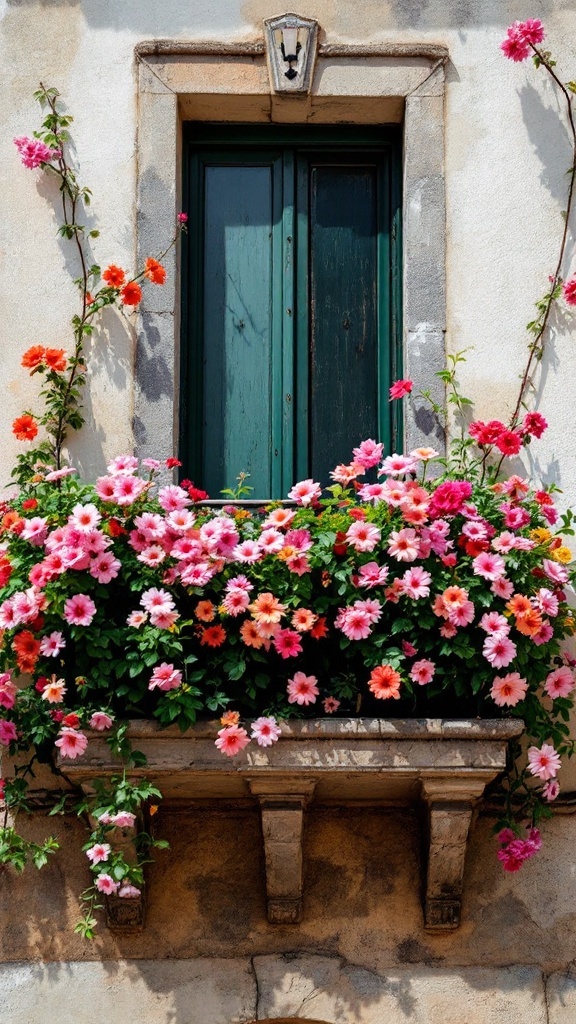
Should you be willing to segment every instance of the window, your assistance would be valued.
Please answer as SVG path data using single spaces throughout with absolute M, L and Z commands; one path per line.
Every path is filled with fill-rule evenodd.
M 240 469 L 248 472 L 255 496 L 281 498 L 296 480 L 310 476 L 325 483 L 335 463 L 349 461 L 352 447 L 365 437 L 380 437 L 390 452 L 399 444 L 398 427 L 387 399 L 390 382 L 397 372 L 400 298 L 400 181 L 399 136 L 396 129 L 187 125 L 184 137 L 184 205 L 190 216 L 184 259 L 180 454 L 188 474 L 213 497 L 232 485 Z

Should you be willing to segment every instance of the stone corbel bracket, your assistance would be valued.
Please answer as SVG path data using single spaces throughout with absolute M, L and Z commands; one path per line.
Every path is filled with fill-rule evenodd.
M 454 930 L 459 927 L 467 845 L 474 809 L 493 773 L 483 773 L 463 778 L 437 778 L 424 776 L 421 781 L 423 799 L 426 812 L 427 863 L 424 884 L 424 928 L 430 932 L 440 932 Z
M 145 894 L 142 890 L 139 896 L 123 897 L 116 895 L 104 896 L 104 907 L 107 927 L 116 934 L 133 934 L 143 930 L 145 923 Z M 139 832 L 143 829 L 143 821 L 138 817 L 134 826 L 119 829 L 115 829 L 108 834 L 107 839 L 114 851 L 122 853 L 129 864 L 136 864 L 138 859 L 136 840 Z
M 285 776 L 281 778 L 261 778 L 248 776 L 247 780 L 251 793 L 257 797 L 260 808 L 265 857 L 267 912 L 269 922 L 275 924 L 292 924 L 301 921 L 303 886 L 303 835 L 305 807 L 312 797 L 316 785 L 315 780 L 301 776 Z

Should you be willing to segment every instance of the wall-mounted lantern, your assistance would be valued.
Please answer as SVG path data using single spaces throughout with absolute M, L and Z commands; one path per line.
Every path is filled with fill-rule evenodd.
M 291 13 L 265 21 L 265 39 L 268 63 L 272 87 L 275 92 L 296 95 L 306 95 L 310 89 L 317 48 L 318 25 L 316 21 L 306 19 Z

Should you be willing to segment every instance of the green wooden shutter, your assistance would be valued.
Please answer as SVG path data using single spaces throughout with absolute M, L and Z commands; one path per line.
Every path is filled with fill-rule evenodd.
M 349 461 L 352 448 L 368 435 L 391 442 L 393 427 L 386 395 L 396 356 L 395 336 L 400 325 L 393 318 L 398 281 L 396 219 L 399 212 L 398 167 L 390 140 L 361 148 L 352 142 L 360 133 L 343 131 L 336 149 L 333 131 L 290 129 L 275 131 L 209 128 L 187 141 L 186 199 L 191 217 L 185 260 L 182 361 L 182 454 L 185 472 L 217 498 L 222 487 L 231 487 L 240 469 L 249 473 L 255 497 L 283 497 L 295 479 L 310 476 L 328 484 L 328 472 L 338 461 Z M 275 146 L 263 147 L 264 138 Z

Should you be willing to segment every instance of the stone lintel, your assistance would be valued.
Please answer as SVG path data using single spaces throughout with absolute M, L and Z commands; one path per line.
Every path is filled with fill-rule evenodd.
M 302 776 L 287 776 L 283 779 L 248 777 L 248 782 L 251 792 L 257 797 L 260 807 L 263 839 L 264 841 L 268 921 L 275 924 L 290 924 L 300 922 L 302 914 L 303 869 L 303 853 L 302 848 L 304 817 L 304 808 L 313 795 L 315 780 Z

